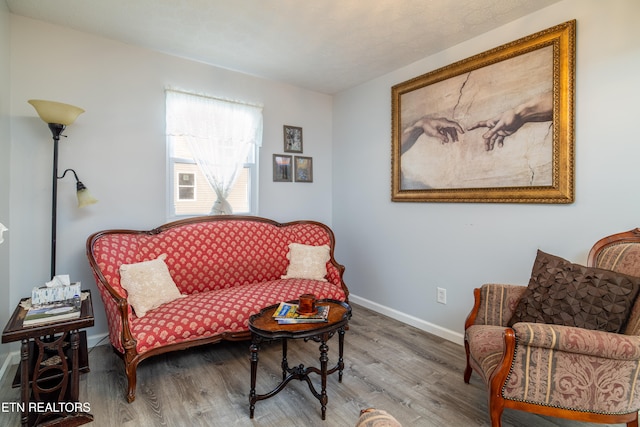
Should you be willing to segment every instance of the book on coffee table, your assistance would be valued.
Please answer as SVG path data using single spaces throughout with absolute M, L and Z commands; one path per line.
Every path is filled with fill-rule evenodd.
M 23 326 L 30 326 L 43 324 L 70 319 L 76 319 L 80 317 L 81 312 L 80 308 L 71 303 L 62 302 L 47 305 L 33 306 L 29 309 L 23 321 Z
M 279 324 L 315 323 L 327 322 L 328 318 L 329 306 L 317 306 L 317 312 L 313 314 L 300 314 L 298 311 L 298 304 L 282 302 L 274 312 L 273 317 Z

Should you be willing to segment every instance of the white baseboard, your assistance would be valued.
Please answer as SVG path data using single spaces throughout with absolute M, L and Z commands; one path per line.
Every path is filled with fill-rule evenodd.
M 350 293 L 349 298 L 350 301 L 387 316 L 432 334 L 460 345 L 464 345 L 464 337 L 462 333 L 450 330 L 407 314 L 366 299 Z
M 20 362 L 20 350 L 16 350 L 8 353 L 0 368 L 0 379 L 4 378 L 5 374 L 7 373 L 11 366 L 16 365 Z M 93 335 L 87 337 L 87 341 L 88 351 L 90 352 L 92 348 L 98 345 L 107 345 L 111 343 L 108 340 L 108 333 L 102 333 L 104 334 Z

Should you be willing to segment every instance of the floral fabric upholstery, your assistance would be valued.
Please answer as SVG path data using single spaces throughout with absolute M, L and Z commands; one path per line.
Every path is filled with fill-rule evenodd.
M 640 406 L 640 390 L 638 386 L 638 377 L 640 370 L 640 337 L 636 337 L 572 327 L 533 323 L 517 323 L 513 327 L 518 338 L 518 346 L 511 372 L 503 389 L 503 396 L 508 399 L 570 409 L 607 414 L 622 414 L 632 412 Z
M 310 293 L 326 298 L 345 300 L 345 294 L 339 287 L 325 282 L 303 279 L 289 279 L 242 285 L 213 292 L 206 292 L 191 295 L 161 306 L 148 312 L 146 316 L 133 319 L 131 326 L 132 333 L 137 340 L 137 353 L 143 353 L 155 348 L 181 341 L 186 341 L 231 332 L 247 331 L 249 317 L 267 306 L 275 304 L 281 301 L 297 299 L 301 294 Z
M 297 279 L 281 280 L 281 276 L 286 274 L 288 245 L 294 243 L 313 245 L 333 245 L 330 230 L 318 223 L 298 222 L 280 226 L 265 221 L 239 220 L 195 222 L 166 229 L 157 233 L 123 232 L 102 235 L 94 241 L 90 250 L 99 271 L 117 295 L 126 298 L 127 292 L 121 287 L 119 269 L 120 265 L 146 261 L 167 253 L 165 261 L 172 277 L 181 293 L 187 295 L 150 311 L 142 318 L 137 318 L 129 305 L 127 320 L 133 336 L 137 341 L 137 352 L 142 353 L 165 344 L 195 339 L 200 337 L 248 329 L 248 317 L 264 307 L 284 300 L 297 298 L 301 293 L 314 293 L 319 298 L 347 299 L 342 284 L 341 271 L 332 262 L 327 263 L 327 282 Z M 122 340 L 123 322 L 117 304 L 94 271 L 107 316 L 111 343 L 119 352 L 124 352 Z
M 466 330 L 465 334 L 465 338 L 469 345 L 470 358 L 470 362 L 473 368 L 478 374 L 482 376 L 484 383 L 488 382 L 491 375 L 494 371 L 501 359 L 504 351 L 504 345 L 503 334 L 505 328 L 501 326 L 481 325 L 473 325 Z
M 485 284 L 481 289 L 481 302 L 475 322 L 476 325 L 483 325 L 506 326 L 508 322 L 511 318 L 520 299 L 526 290 L 525 286 L 498 284 Z
M 617 243 L 607 246 L 601 250 L 595 260 L 596 267 L 615 271 L 633 276 L 640 277 L 640 243 L 633 242 L 627 243 Z M 628 320 L 624 333 L 628 335 L 640 335 L 640 304 L 636 303 Z
M 615 271 L 633 276 L 640 277 L 640 243 L 617 243 L 604 248 L 598 255 L 596 261 L 596 267 Z

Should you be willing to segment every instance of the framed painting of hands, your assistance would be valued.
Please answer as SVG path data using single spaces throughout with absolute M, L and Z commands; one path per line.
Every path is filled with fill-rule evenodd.
M 572 203 L 574 199 L 574 124 L 575 20 L 561 24 L 396 85 L 392 87 L 392 201 L 424 202 L 560 203 Z

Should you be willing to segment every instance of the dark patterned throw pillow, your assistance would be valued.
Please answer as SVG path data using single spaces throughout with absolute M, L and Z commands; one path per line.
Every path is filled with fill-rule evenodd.
M 511 326 L 518 322 L 529 322 L 571 326 L 594 330 L 599 330 L 618 333 L 623 331 L 640 288 L 640 277 L 634 277 L 607 270 L 587 267 L 572 263 L 562 258 L 538 250 L 528 287 L 518 304 L 514 313 L 508 324 Z

